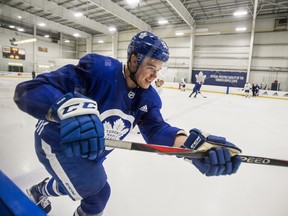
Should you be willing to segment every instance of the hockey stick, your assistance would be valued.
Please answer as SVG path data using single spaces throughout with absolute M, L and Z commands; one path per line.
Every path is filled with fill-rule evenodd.
M 167 155 L 183 157 L 196 158 L 203 158 L 206 154 L 205 152 L 197 151 L 195 151 L 188 149 L 171 147 L 167 146 L 156 145 L 150 144 L 145 144 L 134 142 L 123 141 L 117 140 L 110 140 L 106 139 L 105 143 L 106 147 L 109 147 L 129 150 L 133 150 L 147 152 L 162 154 Z M 273 159 L 271 158 L 252 156 L 244 155 L 240 155 L 242 162 L 247 163 L 265 165 L 281 166 L 288 167 L 288 160 Z
M 204 98 L 207 98 L 207 96 L 203 96 L 201 92 L 198 93 Z

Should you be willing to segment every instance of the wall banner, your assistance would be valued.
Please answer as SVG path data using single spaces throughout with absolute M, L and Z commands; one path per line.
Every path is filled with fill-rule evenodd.
M 247 72 L 245 71 L 226 71 L 206 70 L 192 70 L 192 83 L 199 82 L 204 82 L 204 85 L 225 86 L 243 88 L 246 82 Z

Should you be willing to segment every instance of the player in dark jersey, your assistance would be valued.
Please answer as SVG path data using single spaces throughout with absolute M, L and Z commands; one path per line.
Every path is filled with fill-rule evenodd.
M 200 93 L 201 93 L 200 90 L 202 86 L 203 83 L 201 82 L 196 82 L 192 92 L 189 96 L 190 97 L 195 93 L 194 97 L 196 98 L 197 94 Z
M 18 84 L 15 91 L 14 101 L 21 110 L 31 115 L 39 120 L 36 126 L 35 137 L 35 147 L 38 158 L 52 177 L 43 181 L 27 190 L 30 197 L 42 208 L 48 213 L 51 209 L 51 204 L 47 197 L 52 196 L 68 195 L 74 200 L 81 200 L 81 204 L 75 211 L 74 216 L 98 216 L 102 215 L 110 195 L 110 188 L 102 162 L 111 151 L 105 150 L 105 139 L 123 139 L 137 124 L 146 143 L 187 148 L 206 151 L 208 156 L 203 159 L 187 159 L 193 164 L 205 175 L 210 176 L 234 174 L 242 162 L 238 154 L 242 151 L 231 143 L 227 142 L 224 137 L 218 137 L 206 134 L 197 129 L 192 129 L 187 137 L 186 133 L 181 129 L 170 125 L 163 120 L 160 110 L 162 106 L 160 98 L 154 88 L 150 85 L 157 76 L 157 72 L 161 69 L 163 64 L 169 59 L 169 52 L 166 43 L 155 35 L 149 32 L 140 32 L 133 37 L 128 47 L 128 59 L 126 65 L 113 58 L 96 54 L 89 54 L 81 58 L 77 65 L 67 65 L 49 73 L 40 74 L 35 79 Z

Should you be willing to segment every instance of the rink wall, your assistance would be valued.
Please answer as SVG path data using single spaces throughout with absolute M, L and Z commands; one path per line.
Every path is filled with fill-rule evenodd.
M 33 215 L 38 216 L 45 216 L 46 214 L 29 199 L 13 181 L 0 170 L 0 183 L 1 181 L 0 188 L 0 211 L 1 215 L 10 216 L 30 216 L 33 212 Z
M 244 96 L 244 92 L 242 88 L 229 87 L 221 86 L 203 85 L 201 89 L 201 91 L 206 92 L 223 94 L 227 94 Z M 269 98 L 280 99 L 288 100 L 288 91 L 283 91 L 263 90 L 261 89 L 259 92 L 259 97 Z M 26 73 L 8 72 L 1 72 L 0 70 L 0 79 L 3 78 L 18 78 L 16 79 L 17 81 L 15 82 L 21 82 L 30 78 L 32 78 L 30 73 Z M 165 82 L 163 87 L 165 88 L 174 89 L 179 89 L 179 83 L 177 82 Z M 186 86 L 186 90 L 191 91 L 193 90 L 194 84 L 187 84 Z
M 201 91 L 206 92 L 224 94 L 228 94 L 235 95 L 244 96 L 244 92 L 242 88 L 228 87 L 223 86 L 219 86 L 203 85 L 201 89 Z M 260 90 L 259 93 L 259 97 L 270 98 L 279 99 L 288 100 L 288 91 L 280 91 L 264 90 Z M 171 82 L 165 82 L 163 87 L 166 88 L 175 89 L 179 89 L 179 83 Z M 186 84 L 186 90 L 191 91 L 193 90 L 194 84 Z

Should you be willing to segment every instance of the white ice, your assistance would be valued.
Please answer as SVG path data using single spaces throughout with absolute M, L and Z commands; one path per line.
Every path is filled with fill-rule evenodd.
M 288 167 L 283 167 L 247 164 L 242 164 L 236 175 L 217 177 L 207 177 L 203 175 L 192 165 L 176 157 L 159 155 L 155 154 L 115 149 L 104 163 L 112 189 L 112 193 L 105 212 L 103 216 L 232 216 L 288 216 L 287 200 L 288 196 Z M 208 97 L 187 98 L 191 91 L 181 92 L 177 90 L 165 89 L 162 94 L 163 104 L 162 112 L 164 117 L 171 125 L 180 127 L 186 130 L 196 127 L 216 135 L 221 135 L 241 147 L 245 155 L 268 157 L 280 159 L 288 159 L 288 100 L 282 100 L 259 98 L 246 98 L 238 96 L 210 93 L 203 93 Z M 0 129 L 0 169 L 14 181 L 23 191 L 27 188 L 49 176 L 36 157 L 34 150 L 33 137 L 34 127 L 36 120 L 19 110 L 12 100 L 14 88 L 17 82 L 25 80 L 12 78 L 0 78 L 0 118 L 1 122 Z M 50 216 L 71 216 L 79 203 L 71 200 L 67 197 L 50 198 L 52 205 Z M 127 140 L 144 141 L 134 130 L 127 138 Z

